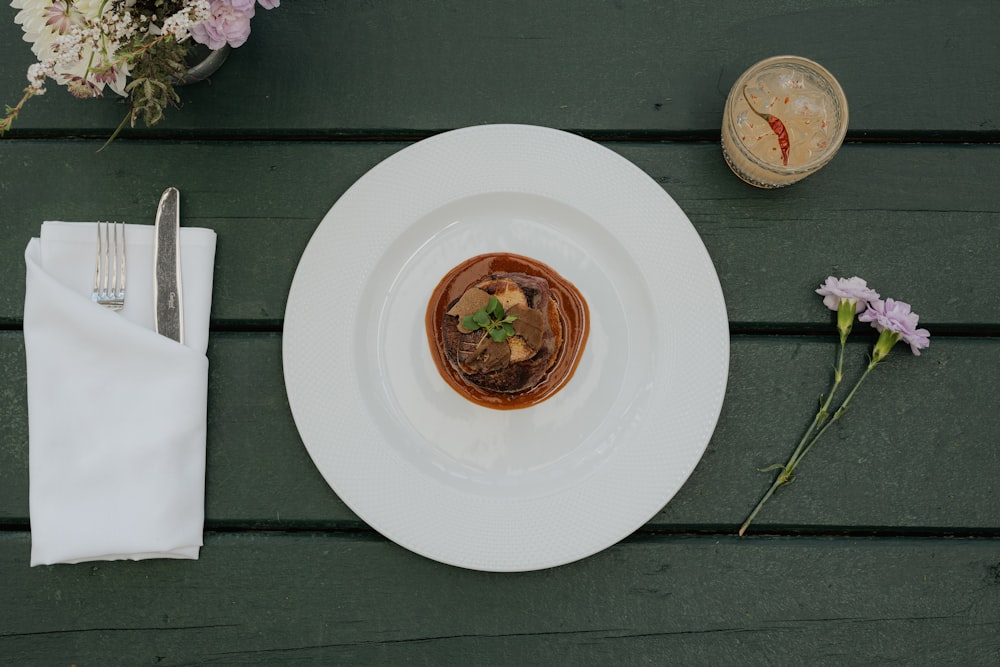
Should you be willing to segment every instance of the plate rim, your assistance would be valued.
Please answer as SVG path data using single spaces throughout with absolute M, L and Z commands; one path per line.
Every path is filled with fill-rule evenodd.
M 282 347 L 282 365 L 289 405 L 303 444 L 328 485 L 359 517 L 384 536 L 425 557 L 456 566 L 489 571 L 525 571 L 561 565 L 590 556 L 619 541 L 654 516 L 682 487 L 703 455 L 717 423 L 728 382 L 729 350 L 728 318 L 718 276 L 708 252 L 689 219 L 671 197 L 640 168 L 605 146 L 565 131 L 531 125 L 499 124 L 474 126 L 441 133 L 402 148 L 365 173 L 339 197 L 316 228 L 297 265 L 287 300 Z M 303 293 L 309 291 L 312 256 L 324 242 L 327 234 L 344 235 L 345 229 L 331 231 L 337 224 L 339 214 L 355 198 L 368 196 L 363 191 L 367 183 L 378 189 L 380 178 L 406 167 L 409 161 L 442 160 L 452 152 L 482 142 L 496 146 L 505 145 L 541 147 L 539 161 L 544 164 L 550 151 L 556 162 L 565 159 L 565 152 L 576 160 L 581 152 L 606 169 L 618 171 L 626 186 L 644 188 L 643 196 L 660 206 L 676 219 L 690 251 L 699 252 L 697 271 L 702 282 L 700 299 L 707 304 L 701 325 L 711 328 L 715 346 L 705 358 L 712 360 L 711 404 L 701 407 L 703 429 L 693 450 L 686 455 L 684 469 L 671 480 L 671 490 L 660 491 L 651 514 L 648 501 L 642 516 L 630 516 L 628 521 L 604 519 L 600 527 L 592 528 L 581 545 L 526 557 L 512 557 L 510 552 L 495 558 L 471 557 L 443 544 L 399 530 L 391 516 L 387 519 L 384 508 L 366 506 L 367 499 L 342 493 L 343 480 L 329 470 L 325 457 L 324 443 L 315 442 L 309 411 L 304 402 L 299 364 L 304 349 L 316 351 L 316 341 L 302 339 L 303 324 L 310 317 L 303 305 Z M 442 198 L 448 202 L 477 193 L 461 187 Z M 616 231 L 597 221 L 614 236 Z

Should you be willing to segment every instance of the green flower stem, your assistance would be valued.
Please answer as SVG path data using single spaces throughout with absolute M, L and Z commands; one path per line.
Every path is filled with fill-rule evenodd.
M 6 115 L 0 121 L 0 136 L 9 131 L 13 123 L 18 117 L 20 112 L 27 101 L 36 94 L 29 88 L 25 88 L 23 97 L 15 107 L 5 107 Z
M 840 343 L 837 362 L 834 372 L 833 382 L 826 398 L 786 464 L 780 467 L 781 471 L 771 486 L 752 511 L 740 528 L 738 534 L 742 536 L 765 504 L 778 488 L 791 481 L 792 475 L 799 462 L 818 437 L 812 439 L 813 434 L 821 427 L 820 434 L 828 427 L 831 421 L 827 421 L 830 406 L 843 378 L 843 361 L 847 335 L 850 330 L 850 326 L 840 328 Z M 843 406 L 835 414 L 834 419 L 838 418 Z
M 788 461 L 783 467 L 775 481 L 765 494 L 740 528 L 739 535 L 743 536 L 751 523 L 767 501 L 774 493 L 781 486 L 791 481 L 794 471 L 806 455 L 832 424 L 841 418 L 855 395 L 875 367 L 881 359 L 873 358 L 868 365 L 843 402 L 830 419 L 823 424 L 811 439 L 808 438 L 817 425 L 816 420 Z M 824 404 L 824 408 L 828 406 L 829 400 Z M 820 414 L 824 413 L 822 408 Z M 835 384 L 839 383 L 838 379 Z
M 864 372 L 847 396 L 844 401 L 834 414 L 831 420 L 824 425 L 801 453 L 794 465 L 798 465 L 815 443 L 820 439 L 825 432 L 833 423 L 841 418 L 855 394 L 864 382 L 880 360 L 872 359 Z

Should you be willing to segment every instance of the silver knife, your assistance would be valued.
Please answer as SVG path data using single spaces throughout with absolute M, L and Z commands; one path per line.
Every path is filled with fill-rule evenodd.
M 179 233 L 179 191 L 171 186 L 163 192 L 158 207 L 155 225 L 153 291 L 154 318 L 156 331 L 183 344 L 183 309 Z

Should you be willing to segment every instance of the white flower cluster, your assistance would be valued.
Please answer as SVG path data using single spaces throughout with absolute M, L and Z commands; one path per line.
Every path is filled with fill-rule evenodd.
M 211 16 L 209 0 L 189 0 L 181 10 L 164 20 L 162 27 L 162 33 L 172 35 L 179 43 L 191 37 L 189 31 L 191 27 L 206 20 Z
M 67 84 L 79 84 L 79 77 L 74 73 L 80 68 L 82 63 L 92 55 L 101 38 L 101 30 L 86 22 L 75 21 L 66 24 L 65 32 L 55 35 L 49 42 L 46 57 L 29 67 L 27 75 L 30 90 L 35 94 L 45 93 L 44 82 L 46 78 L 51 78 Z M 75 85 L 70 89 L 75 93 L 83 93 L 79 96 L 92 96 L 98 94 L 97 90 L 84 85 Z
M 29 83 L 28 90 L 34 95 L 43 95 L 46 91 L 44 84 L 48 74 L 41 63 L 35 63 L 30 65 L 27 71 L 27 76 Z
M 54 2 L 47 0 L 13 0 L 12 6 L 21 10 L 14 20 L 24 26 L 26 40 L 32 43 L 39 62 L 30 66 L 27 73 L 29 94 L 44 95 L 47 77 L 67 86 L 76 97 L 91 97 L 100 95 L 106 85 L 122 96 L 129 73 L 129 57 L 133 54 L 123 51 L 122 46 L 133 42 L 137 36 L 149 35 L 155 38 L 166 34 L 181 42 L 189 37 L 191 27 L 211 17 L 209 0 L 185 0 L 183 7 L 175 14 L 164 19 L 159 26 L 155 16 L 151 19 L 141 14 L 135 17 L 129 9 L 134 2 L 126 2 L 113 9 L 113 3 L 97 0 L 85 0 Z

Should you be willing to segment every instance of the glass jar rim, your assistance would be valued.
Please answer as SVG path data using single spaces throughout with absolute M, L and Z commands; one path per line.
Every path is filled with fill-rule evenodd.
M 838 125 L 836 134 L 831 138 L 828 148 L 809 162 L 791 167 L 764 161 L 751 151 L 739 138 L 739 132 L 732 114 L 726 113 L 723 121 L 728 124 L 733 140 L 734 148 L 749 161 L 755 165 L 772 172 L 787 175 L 810 173 L 827 164 L 838 151 L 846 135 L 849 118 L 847 100 L 839 81 L 824 67 L 818 63 L 805 57 L 790 55 L 769 57 L 754 64 L 741 73 L 734 83 L 727 98 L 726 110 L 732 107 L 735 101 L 741 96 L 742 82 L 764 71 L 784 67 L 805 71 L 814 76 L 828 87 L 827 93 L 838 112 Z

